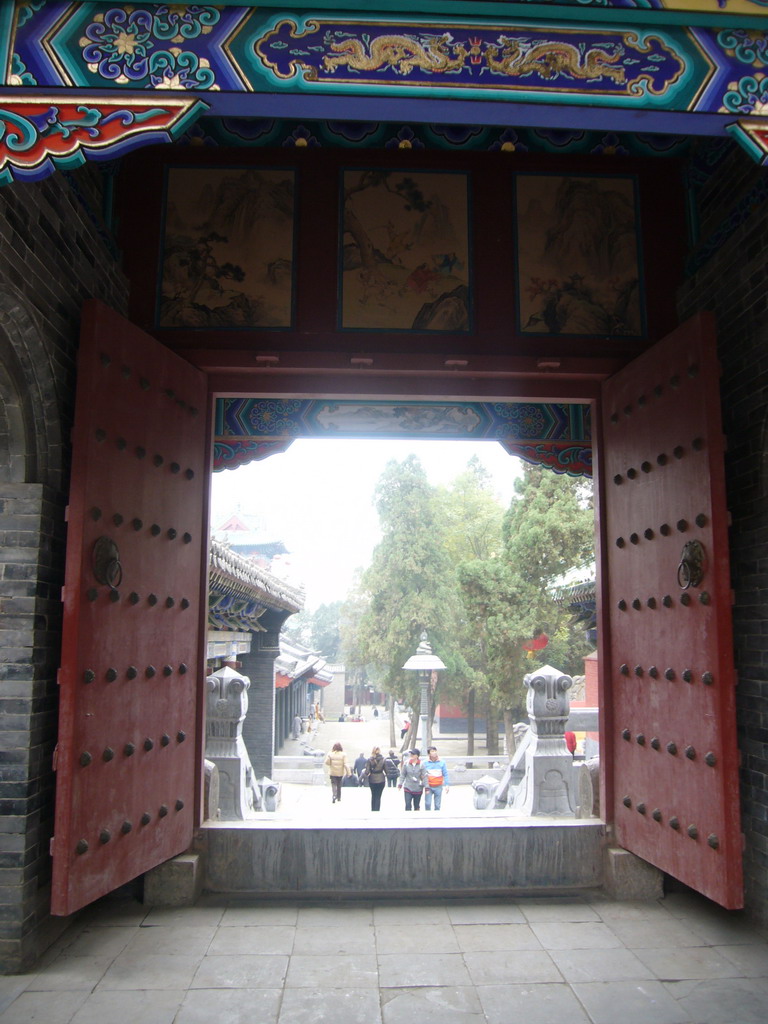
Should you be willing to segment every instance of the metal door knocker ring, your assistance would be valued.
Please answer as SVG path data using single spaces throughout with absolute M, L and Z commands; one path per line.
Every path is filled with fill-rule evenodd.
M 98 583 L 108 586 L 112 591 L 116 591 L 122 582 L 123 572 L 117 545 L 110 537 L 102 536 L 96 540 L 93 551 L 92 561 L 93 573 Z
M 699 541 L 691 540 L 684 545 L 677 571 L 677 578 L 678 584 L 682 590 L 688 590 L 691 586 L 698 587 L 704 577 L 706 565 L 706 554 L 703 546 Z

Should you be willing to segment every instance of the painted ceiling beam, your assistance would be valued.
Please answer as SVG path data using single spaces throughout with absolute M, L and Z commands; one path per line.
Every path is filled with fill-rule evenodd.
M 240 117 L 500 125 L 519 127 L 565 127 L 664 134 L 721 135 L 728 131 L 755 155 L 756 132 L 739 130 L 738 124 L 768 116 L 768 33 L 721 20 L 715 27 L 681 26 L 660 7 L 637 22 L 633 0 L 630 14 L 582 3 L 591 18 L 581 21 L 570 4 L 550 5 L 541 18 L 542 5 L 491 5 L 508 16 L 479 19 L 475 13 L 488 4 L 466 3 L 464 17 L 396 11 L 344 12 L 344 6 L 294 4 L 292 12 L 249 5 L 183 5 L 52 3 L 5 5 L 0 10 L 0 56 L 5 55 L 5 86 L 0 140 L 3 178 L 35 178 L 92 157 L 118 156 L 131 146 L 173 140 L 204 108 L 217 117 Z M 729 11 L 767 13 L 762 0 L 718 0 Z M 705 12 L 711 0 L 674 0 Z

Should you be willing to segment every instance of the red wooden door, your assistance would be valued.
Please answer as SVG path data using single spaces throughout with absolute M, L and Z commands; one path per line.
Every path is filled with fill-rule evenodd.
M 91 302 L 84 307 L 80 346 L 67 548 L 57 776 L 52 912 L 64 916 L 189 847 L 195 822 L 198 763 L 197 693 L 201 683 L 200 608 L 205 545 L 206 379 L 197 369 L 99 303 Z
M 603 392 L 606 600 L 610 626 L 604 680 L 608 756 L 613 761 L 613 817 L 619 844 L 728 908 L 742 907 L 741 849 L 728 546 L 717 362 L 713 321 L 704 314 L 687 323 L 605 383 Z

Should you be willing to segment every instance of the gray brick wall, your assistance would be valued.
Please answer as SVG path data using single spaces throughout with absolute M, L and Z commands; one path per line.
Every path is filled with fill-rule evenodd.
M 768 201 L 761 198 L 767 175 L 735 146 L 698 194 L 702 232 L 699 245 L 704 250 L 715 234 L 730 223 L 730 233 L 716 253 L 703 262 L 681 290 L 678 303 L 682 319 L 699 309 L 711 309 L 717 314 L 719 351 L 723 372 L 721 388 L 725 434 L 727 438 L 726 473 L 727 496 L 732 518 L 730 537 L 732 577 L 735 592 L 734 621 L 735 656 L 739 680 L 737 690 L 738 741 L 742 759 L 741 770 L 742 825 L 746 840 L 744 864 L 747 906 L 753 917 L 768 925 L 768 581 L 768 472 L 766 468 L 768 432 L 768 295 L 766 284 L 766 231 L 768 227 Z M 738 225 L 735 210 L 751 197 L 749 213 Z
M 279 651 L 278 639 L 279 633 L 270 631 L 252 635 L 252 648 L 250 653 L 241 655 L 240 659 L 243 673 L 249 677 L 251 684 L 248 694 L 249 706 L 242 733 L 257 780 L 265 775 L 271 777 L 273 768 L 273 743 L 275 704 L 274 661 Z
M 58 694 L 55 680 L 60 658 L 61 591 L 65 542 L 64 513 L 69 462 L 68 440 L 73 407 L 75 364 L 81 305 L 85 298 L 96 297 L 123 311 L 128 293 L 102 215 L 102 177 L 97 168 L 87 166 L 75 173 L 55 175 L 41 183 L 0 187 L 0 457 L 0 769 L 0 970 L 16 971 L 34 962 L 61 925 L 48 917 L 50 870 L 48 847 L 53 821 L 54 783 L 52 756 L 57 734 Z

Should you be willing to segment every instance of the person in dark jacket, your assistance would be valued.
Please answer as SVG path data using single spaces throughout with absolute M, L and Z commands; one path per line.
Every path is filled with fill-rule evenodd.
M 362 776 L 365 768 L 367 759 L 362 751 L 354 762 L 353 770 L 358 779 L 359 782 L 362 782 Z
M 385 759 L 384 766 L 386 776 L 387 786 L 392 788 L 396 787 L 399 774 L 399 770 L 400 760 L 397 756 L 394 750 L 390 750 L 388 755 Z
M 380 811 L 381 796 L 385 785 L 386 778 L 384 768 L 384 759 L 378 746 L 375 746 L 372 750 L 371 755 L 367 760 L 364 773 L 367 777 L 371 793 L 371 811 Z

